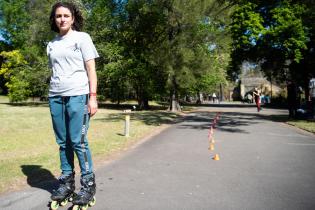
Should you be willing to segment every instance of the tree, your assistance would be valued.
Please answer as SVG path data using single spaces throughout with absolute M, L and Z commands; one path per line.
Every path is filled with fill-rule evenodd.
M 124 55 L 124 48 L 120 41 L 120 37 L 118 29 L 121 23 L 119 9 L 121 5 L 121 1 L 101 0 L 95 1 L 84 1 L 84 6 L 86 10 L 86 22 L 84 30 L 88 31 L 93 39 L 100 56 L 97 60 L 97 71 L 99 83 L 98 88 L 98 93 L 104 97 L 109 98 L 113 101 L 119 102 L 124 99 L 127 86 L 126 74 L 124 72 L 127 68 L 128 62 Z
M 29 84 L 20 79 L 22 74 L 19 74 L 19 70 L 23 69 L 22 67 L 26 65 L 27 63 L 24 58 L 22 54 L 17 50 L 13 50 L 8 52 L 4 51 L 0 53 L 0 55 L 3 59 L 3 62 L 0 71 L 0 75 L 3 75 L 3 78 L 7 80 L 6 84 L 4 84 L 8 87 L 9 91 L 9 99 L 12 101 L 16 101 L 25 100 L 29 96 L 30 92 L 28 89 Z
M 223 49 L 221 44 L 218 40 L 218 35 L 226 38 L 225 22 L 218 18 L 222 15 L 224 10 L 225 4 L 218 5 L 215 1 L 179 1 L 175 0 L 173 1 L 159 1 L 164 8 L 163 13 L 165 14 L 166 24 L 164 27 L 163 40 L 158 48 L 153 52 L 157 55 L 153 60 L 160 68 L 164 70 L 167 77 L 167 87 L 169 91 L 170 99 L 170 109 L 176 111 L 179 107 L 178 103 L 181 93 L 189 92 L 200 82 L 204 75 L 208 75 L 211 64 L 209 57 L 209 47 L 213 46 L 219 50 Z M 221 10 L 221 13 L 216 12 Z
M 99 80 L 98 93 L 103 96 L 119 103 L 129 97 L 136 97 L 140 108 L 148 108 L 148 101 L 154 98 L 170 97 L 170 109 L 179 108 L 178 102 L 181 97 L 188 93 L 204 91 L 208 90 L 213 81 L 223 81 L 225 64 L 228 60 L 228 56 L 224 56 L 228 50 L 229 36 L 227 32 L 227 24 L 230 5 L 228 1 L 202 0 L 187 1 L 173 0 L 132 0 L 128 1 L 122 0 L 73 0 L 81 9 L 86 20 L 84 30 L 90 33 L 100 55 L 97 61 L 97 71 Z M 45 93 L 39 89 L 46 90 L 49 74 L 47 68 L 47 60 L 45 50 L 47 42 L 55 35 L 50 31 L 47 21 L 52 1 L 26 0 L 22 1 L 12 0 L 5 0 L 0 2 L 0 9 L 2 18 L 1 27 L 8 43 L 9 50 L 18 49 L 27 63 L 20 68 L 16 68 L 14 72 L 23 83 L 12 86 L 11 91 L 17 91 L 16 85 L 27 87 L 29 91 L 25 95 L 42 97 Z M 6 78 L 7 82 L 14 84 L 17 80 Z M 35 85 L 43 82 L 46 86 Z
M 303 22 L 303 17 L 306 12 L 306 8 L 304 4 L 289 0 L 279 1 L 266 1 L 252 0 L 250 1 L 239 1 L 232 18 L 231 30 L 233 39 L 233 46 L 231 67 L 230 71 L 230 75 L 239 73 L 239 66 L 243 61 L 248 60 L 261 64 L 262 69 L 269 78 L 272 77 L 280 81 L 284 81 L 290 78 L 295 74 L 291 66 L 299 64 L 304 58 L 303 54 L 307 48 L 307 44 L 310 40 L 308 36 L 309 34 L 307 28 Z M 288 72 L 286 69 L 292 69 Z
M 4 38 L 1 42 L 6 44 L 6 47 L 9 52 L 14 53 L 18 52 L 21 57 L 23 57 L 23 65 L 15 66 L 10 67 L 10 73 L 13 76 L 3 78 L 5 83 L 9 90 L 9 96 L 11 100 L 16 101 L 23 100 L 30 96 L 42 97 L 47 95 L 48 81 L 49 72 L 47 69 L 46 47 L 47 41 L 51 39 L 53 35 L 50 31 L 50 27 L 48 23 L 48 16 L 51 4 L 52 1 L 26 0 L 20 1 L 14 0 L 12 1 L 4 0 L 0 2 L 0 10 L 2 15 L 2 19 L 0 26 Z M 12 57 L 7 57 L 3 57 L 7 64 L 13 62 Z

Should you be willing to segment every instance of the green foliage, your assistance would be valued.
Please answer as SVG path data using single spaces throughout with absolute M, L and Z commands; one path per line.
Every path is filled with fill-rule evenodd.
M 0 69 L 0 75 L 3 75 L 5 79 L 9 79 L 13 72 L 15 68 L 26 64 L 27 63 L 24 57 L 19 50 L 15 50 L 11 51 L 4 51 L 0 53 L 1 58 L 2 56 L 3 62 Z
M 24 74 L 19 74 L 16 76 L 12 76 L 10 80 L 11 81 L 6 84 L 7 85 L 9 89 L 9 94 L 8 94 L 10 102 L 17 102 L 27 100 L 31 92 L 30 91 L 29 89 L 30 85 L 27 81 L 24 80 Z
M 148 108 L 148 101 L 153 98 L 164 98 L 175 91 L 178 99 L 188 93 L 194 94 L 200 91 L 206 91 L 213 87 L 219 82 L 224 82 L 225 68 L 228 61 L 228 55 L 218 62 L 216 61 L 229 51 L 230 38 L 227 29 L 231 4 L 227 1 L 203 0 L 184 1 L 178 0 L 169 1 L 145 0 L 116 1 L 112 0 L 71 0 L 79 6 L 85 18 L 84 30 L 90 34 L 100 55 L 97 61 L 97 72 L 99 81 L 98 92 L 104 98 L 108 98 L 118 103 L 129 98 L 137 98 L 140 108 Z M 18 49 L 26 62 L 22 68 L 17 68 L 11 72 L 7 70 L 3 70 L 15 77 L 6 77 L 6 82 L 10 87 L 10 95 L 14 92 L 22 97 L 14 97 L 18 100 L 31 96 L 46 97 L 49 74 L 45 50 L 47 42 L 55 35 L 50 30 L 48 23 L 49 12 L 54 1 L 25 0 L 21 1 L 15 0 L 5 0 L 0 3 L 3 19 L 1 26 L 4 30 L 5 39 L 9 41 L 11 49 Z M 23 92 L 23 87 L 28 90 Z
M 23 0 L 24 1 L 12 0 L 11 1 L 5 0 L 0 2 L 0 9 L 2 12 L 1 28 L 4 29 L 4 36 L 11 48 L 16 50 L 10 51 L 11 55 L 5 52 L 0 55 L 4 58 L 4 62 L 2 65 L 0 74 L 3 74 L 6 85 L 9 89 L 9 96 L 11 101 L 17 101 L 24 100 L 31 96 L 43 97 L 47 95 L 49 71 L 47 69 L 46 44 L 53 36 L 48 23 L 49 14 L 52 1 L 41 1 L 37 0 L 33 1 Z
M 211 68 L 206 74 L 202 75 L 199 81 L 195 86 L 197 90 L 201 90 L 203 92 L 209 93 L 218 91 L 218 87 L 220 84 L 225 85 L 227 85 L 227 81 L 226 79 L 227 77 L 225 69 L 227 69 L 227 65 L 229 60 L 229 55 L 227 54 L 223 54 L 219 55 L 214 55 L 212 59 L 212 64 L 215 68 Z
M 171 1 L 163 2 L 165 6 L 164 11 L 165 15 L 164 19 L 165 23 L 162 35 L 163 39 L 159 47 L 155 49 L 154 54 L 160 56 L 155 56 L 152 60 L 160 69 L 164 69 L 167 80 L 167 86 L 170 93 L 175 93 L 177 98 L 189 93 L 197 93 L 206 89 L 201 84 L 204 80 L 205 74 L 209 77 L 214 77 L 214 75 L 208 72 L 213 72 L 212 69 L 218 69 L 211 58 L 211 54 L 215 52 L 220 53 L 224 52 L 226 46 L 223 44 L 222 40 L 227 41 L 226 37 L 229 37 L 225 29 L 226 22 L 220 15 L 225 14 L 222 12 L 219 16 L 217 12 L 210 13 L 210 8 L 219 10 L 226 5 L 218 6 L 215 1 L 196 1 Z M 215 50 L 209 52 L 210 46 L 214 46 Z M 224 69 L 219 70 L 224 71 Z
M 306 49 L 307 35 L 301 16 L 301 15 L 305 10 L 303 6 L 299 5 L 290 5 L 287 3 L 280 6 L 282 7 L 277 7 L 270 11 L 272 20 L 274 23 L 270 28 L 270 30 L 267 30 L 266 37 L 271 38 L 273 46 L 282 47 L 285 55 L 285 58 L 292 59 L 298 63 L 302 58 L 302 50 Z
M 22 54 L 19 50 L 15 50 L 7 52 L 5 51 L 0 53 L 4 60 L 0 70 L 0 75 L 3 75 L 6 80 L 6 85 L 10 93 L 8 94 L 10 101 L 16 102 L 26 100 L 30 96 L 37 96 L 42 97 L 47 95 L 48 87 L 47 83 L 49 74 L 47 66 L 30 66 L 27 62 Z
M 246 50 L 254 46 L 263 34 L 265 34 L 265 29 L 263 24 L 263 17 L 258 13 L 254 11 L 258 6 L 254 4 L 249 2 L 245 4 L 238 7 L 233 14 L 232 17 L 233 22 L 231 24 L 231 28 L 233 43 L 234 48 L 243 48 L 241 49 Z
M 198 89 L 194 88 L 203 81 L 203 75 L 213 76 L 214 69 L 225 72 L 224 68 L 217 68 L 218 62 L 212 62 L 212 56 L 209 52 L 209 45 L 216 46 L 214 51 L 217 55 L 228 50 L 228 35 L 224 28 L 226 24 L 224 19 L 217 12 L 209 13 L 209 8 L 222 8 L 226 5 L 219 5 L 214 1 L 148 1 L 137 1 L 119 2 L 115 4 L 98 0 L 92 7 L 90 21 L 98 23 L 90 25 L 104 26 L 97 29 L 90 28 L 91 33 L 94 34 L 94 39 L 103 57 L 98 62 L 100 66 L 99 76 L 103 82 L 102 90 L 112 98 L 118 101 L 122 98 L 135 94 L 141 108 L 145 108 L 149 99 L 153 98 L 161 98 L 169 94 L 175 90 L 178 96 L 205 90 L 208 88 Z M 229 60 L 221 60 L 226 64 Z M 98 9 L 100 5 L 103 9 Z M 214 79 L 211 81 L 220 81 Z
M 27 41 L 27 26 L 30 22 L 30 16 L 26 10 L 26 6 L 28 2 L 28 0 L 13 1 L 7 0 L 1 0 L 0 3 L 0 10 L 2 13 L 2 20 L 0 23 L 0 28 L 3 29 L 3 37 L 7 40 L 9 40 L 12 45 L 15 46 L 22 46 L 25 41 L 26 39 Z
M 308 18 L 305 14 L 309 14 L 308 1 L 292 1 L 288 0 L 280 1 L 266 1 L 253 0 L 249 1 L 239 1 L 232 16 L 231 32 L 233 39 L 232 48 L 233 46 L 231 66 L 229 73 L 232 78 L 235 74 L 239 73 L 240 67 L 243 61 L 249 60 L 260 64 L 262 69 L 269 78 L 274 78 L 283 81 L 291 77 L 292 79 L 296 75 L 295 70 L 291 67 L 295 65 L 299 65 L 304 62 L 308 50 L 308 46 L 311 41 L 310 25 L 305 24 Z M 302 77 L 307 78 L 309 74 L 304 72 Z M 289 68 L 289 72 L 284 69 Z M 305 67 L 300 67 L 304 69 Z
M 6 85 L 9 91 L 9 97 L 10 101 L 14 101 L 14 102 L 27 99 L 29 95 L 30 91 L 28 90 L 29 86 L 28 82 L 23 81 L 23 75 L 21 74 L 17 74 L 17 72 L 25 66 L 27 62 L 25 60 L 22 54 L 18 50 L 14 50 L 12 51 L 7 52 L 5 51 L 0 53 L 0 56 L 2 56 L 4 60 L 0 70 L 0 75 L 3 75 L 6 80 L 9 81 L 4 85 Z

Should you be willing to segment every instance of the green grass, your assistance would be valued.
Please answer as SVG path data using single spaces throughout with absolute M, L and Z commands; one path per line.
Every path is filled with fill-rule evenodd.
M 288 124 L 304 130 L 310 132 L 314 133 L 315 135 L 315 121 L 313 120 L 293 120 L 289 119 L 287 115 L 274 115 L 268 118 L 274 121 L 286 123 Z
M 315 133 L 315 121 L 313 120 L 291 120 L 287 122 L 289 124 L 302 129 L 310 132 Z
M 49 110 L 47 103 L 35 103 L 31 102 L 20 104 L 9 104 L 7 97 L 0 96 L 0 117 L 1 121 L 0 132 L 0 193 L 12 191 L 25 187 L 27 184 L 35 186 L 42 181 L 47 179 L 51 179 L 60 174 L 59 165 L 58 147 L 55 142 Z M 151 133 L 163 124 L 171 124 L 179 115 L 161 110 L 147 111 L 136 111 L 131 114 L 130 137 L 126 138 L 124 135 L 124 120 L 125 116 L 121 110 L 117 109 L 100 108 L 96 116 L 91 119 L 88 137 L 93 157 L 96 163 L 108 158 L 113 154 L 124 150 L 129 146 Z M 77 174 L 79 174 L 78 167 L 76 167 Z

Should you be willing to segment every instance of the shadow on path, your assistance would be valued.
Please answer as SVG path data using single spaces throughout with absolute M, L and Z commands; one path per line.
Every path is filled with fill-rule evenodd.
M 58 181 L 50 171 L 46 169 L 39 165 L 22 165 L 21 168 L 22 172 L 27 176 L 27 183 L 32 187 L 34 187 L 42 189 L 52 193 L 53 189 L 55 189 L 57 186 L 58 185 Z
M 132 120 L 139 120 L 148 125 L 152 125 L 169 124 L 173 124 L 177 122 L 181 119 L 180 118 L 179 114 L 170 112 L 159 112 L 150 111 L 146 112 L 134 112 L 130 113 L 131 119 Z M 124 120 L 126 114 L 122 113 L 117 113 L 115 114 L 111 114 L 105 118 L 101 118 L 95 119 L 96 121 L 107 122 L 116 122 Z
M 222 102 L 224 103 L 213 103 L 195 104 L 185 104 L 185 106 L 190 107 L 210 107 L 217 108 L 215 107 L 226 108 L 256 108 L 256 107 L 255 103 L 248 104 L 248 103 L 229 103 Z M 281 109 L 285 109 L 288 107 L 284 106 L 280 106 L 268 104 L 262 104 L 261 107 L 264 108 Z
M 261 123 L 261 120 L 264 120 L 276 122 L 284 122 L 288 119 L 287 115 L 283 114 L 269 114 L 251 113 L 233 112 L 229 112 L 221 111 L 220 117 L 217 123 L 217 129 L 220 130 L 233 133 L 248 133 L 247 131 L 240 128 L 242 127 Z M 209 129 L 217 112 L 197 111 L 199 112 L 193 113 L 185 117 L 184 122 L 180 127 L 183 129 L 198 129 L 200 130 Z
M 258 113 L 251 111 L 256 109 L 254 104 L 221 104 L 204 104 L 192 107 L 200 107 L 196 110 L 191 112 L 184 116 L 177 113 L 153 111 L 137 112 L 132 112 L 130 115 L 132 120 L 138 120 L 148 125 L 152 125 L 157 126 L 161 124 L 168 124 L 170 125 L 183 122 L 180 126 L 181 129 L 195 129 L 200 130 L 209 129 L 218 110 L 212 109 L 210 108 L 220 108 L 220 118 L 217 123 L 217 128 L 220 130 L 233 133 L 248 133 L 245 127 L 254 124 L 259 124 L 263 120 L 278 122 L 284 122 L 288 120 L 287 114 L 284 114 L 275 109 L 264 107 L 262 112 Z M 95 120 L 103 122 L 116 122 L 124 120 L 124 113 L 115 113 L 104 117 L 95 119 Z M 201 109 L 205 107 L 207 111 Z

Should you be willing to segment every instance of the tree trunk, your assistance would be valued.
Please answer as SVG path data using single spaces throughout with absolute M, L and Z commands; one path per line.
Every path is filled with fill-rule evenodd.
M 171 95 L 171 110 L 172 112 L 176 112 L 177 111 L 176 108 L 177 106 L 176 105 L 177 101 L 176 103 L 175 90 Z
M 202 104 L 202 101 L 200 92 L 198 90 L 197 95 L 196 105 L 197 104 Z
M 138 91 L 138 105 L 140 110 L 148 110 L 150 108 L 149 105 L 149 100 L 146 91 L 141 89 L 141 90 Z
M 172 92 L 171 90 L 170 97 L 170 103 L 169 110 L 172 112 L 180 112 L 181 110 L 180 103 L 179 105 L 178 99 L 178 95 L 176 89 L 176 85 L 173 81 L 173 84 L 175 84 L 173 90 Z
M 271 88 L 270 92 L 271 90 L 270 95 L 270 96 L 271 101 L 273 97 L 273 87 L 272 80 L 272 76 L 270 76 L 270 90 Z
M 307 110 L 311 111 L 312 109 L 311 99 L 310 96 L 309 92 L 310 90 L 308 82 L 309 82 L 309 79 L 306 79 L 308 80 L 304 82 L 304 88 L 303 86 L 305 95 L 306 106 Z
M 146 110 L 150 109 L 149 102 L 150 101 L 146 98 L 142 98 L 139 102 L 138 100 L 139 109 L 142 110 Z
M 219 102 L 220 102 L 225 100 L 223 88 L 222 83 L 220 83 L 220 93 Z

